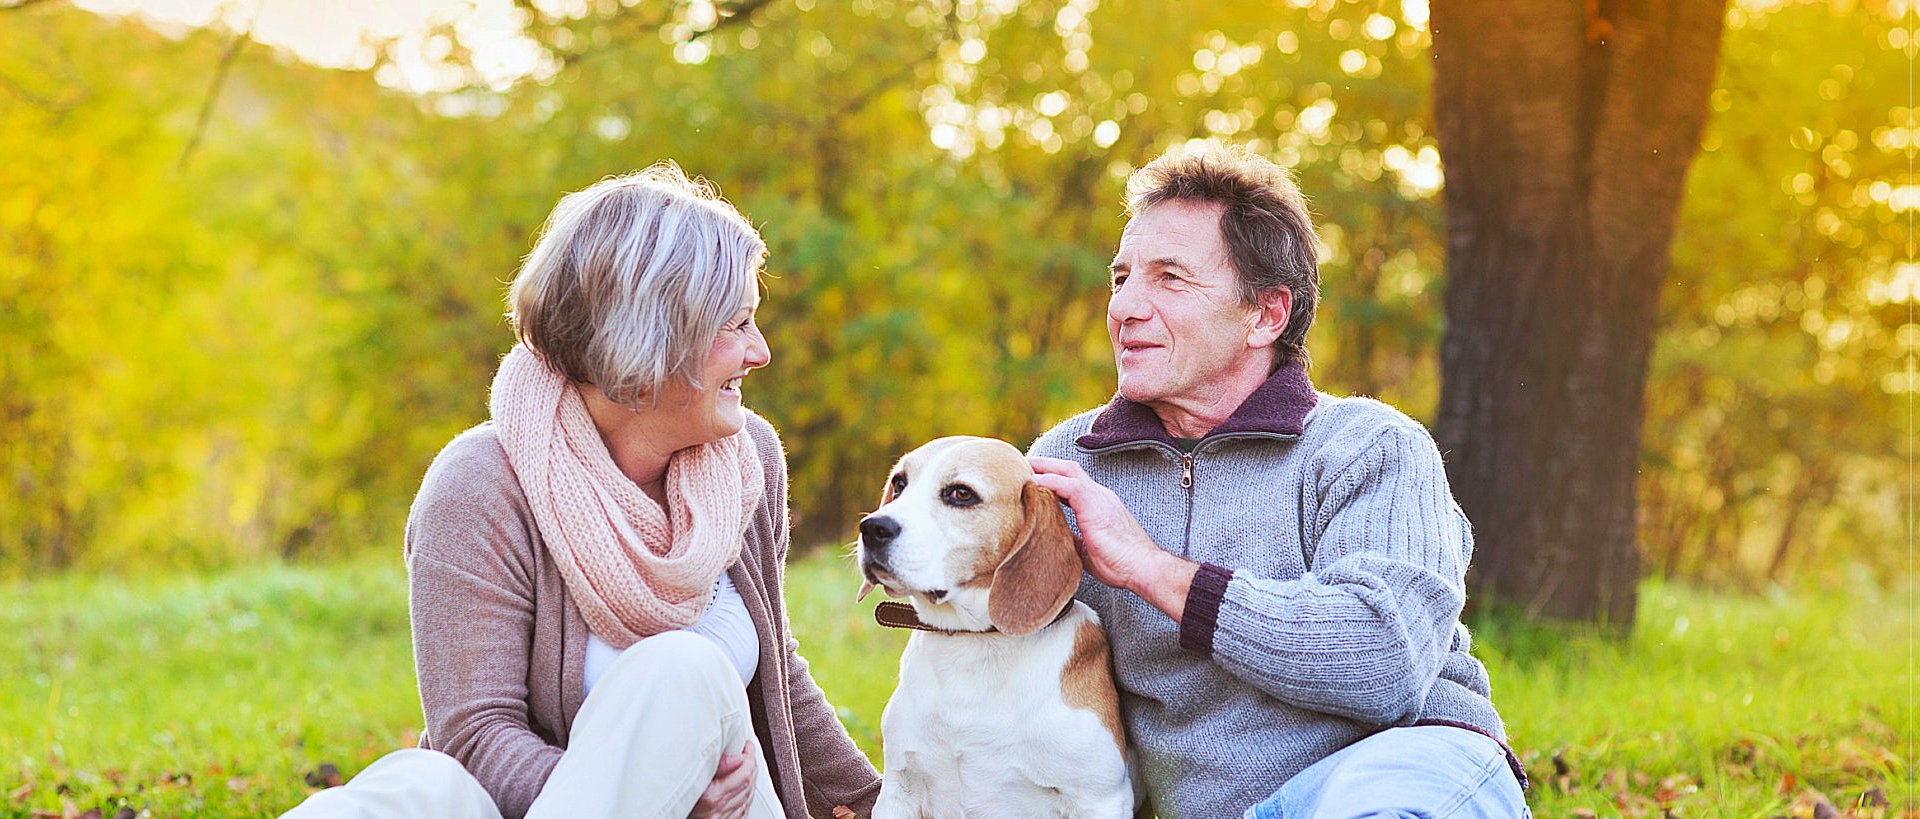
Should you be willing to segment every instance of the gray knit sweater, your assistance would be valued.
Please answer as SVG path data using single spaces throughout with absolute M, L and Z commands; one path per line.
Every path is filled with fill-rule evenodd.
M 1451 497 L 1438 450 L 1422 425 L 1383 403 L 1364 398 L 1342 398 L 1315 392 L 1302 367 L 1284 367 L 1186 457 L 1147 408 L 1121 399 L 1063 422 L 1033 443 L 1032 454 L 1073 460 L 1120 495 L 1157 545 L 1204 566 L 1187 601 L 1182 627 L 1136 596 L 1084 577 L 1079 596 L 1099 613 L 1110 634 L 1128 734 L 1137 747 L 1150 799 L 1160 817 L 1235 817 L 1312 763 L 1386 726 L 1447 722 L 1505 740 L 1484 667 L 1469 654 L 1469 635 L 1458 619 L 1465 600 L 1464 575 L 1471 553 L 1470 525 Z

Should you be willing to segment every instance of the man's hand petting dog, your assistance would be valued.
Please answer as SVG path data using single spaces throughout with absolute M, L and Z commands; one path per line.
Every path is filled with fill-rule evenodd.
M 750 740 L 739 752 L 721 755 L 713 780 L 703 792 L 689 815 L 689 819 L 738 819 L 745 816 L 754 796 L 754 782 L 759 762 L 757 744 Z
M 1037 456 L 1028 458 L 1036 484 L 1055 493 L 1073 509 L 1080 535 L 1075 544 L 1088 571 L 1103 584 L 1133 592 L 1179 622 L 1197 565 L 1173 555 L 1154 543 L 1114 491 L 1092 480 L 1080 464 L 1067 460 Z

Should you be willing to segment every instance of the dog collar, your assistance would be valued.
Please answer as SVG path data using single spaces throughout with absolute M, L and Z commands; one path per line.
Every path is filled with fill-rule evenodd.
M 949 635 L 982 635 L 1000 633 L 997 628 L 991 626 L 981 631 L 944 629 L 927 624 L 919 618 L 916 611 L 910 604 L 893 601 L 882 601 L 874 609 L 874 619 L 879 625 L 890 628 L 917 630 Z M 1049 627 L 1063 620 L 1074 609 L 1071 597 L 1068 602 L 1048 625 Z

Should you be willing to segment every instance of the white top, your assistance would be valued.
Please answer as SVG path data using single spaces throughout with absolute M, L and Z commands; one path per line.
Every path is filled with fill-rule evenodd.
M 716 584 L 706 612 L 698 622 L 685 630 L 711 639 L 730 660 L 740 675 L 743 686 L 750 682 L 757 668 L 759 643 L 757 631 L 743 600 L 727 573 L 723 572 Z M 585 654 L 583 696 L 590 694 L 594 684 L 618 658 L 623 650 L 615 649 L 590 631 Z

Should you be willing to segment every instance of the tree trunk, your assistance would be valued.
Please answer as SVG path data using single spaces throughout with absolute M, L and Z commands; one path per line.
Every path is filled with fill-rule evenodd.
M 1805 511 L 1823 508 L 1831 499 L 1837 485 L 1834 470 L 1823 460 L 1808 464 L 1803 462 L 1794 488 L 1786 502 L 1786 513 L 1765 575 L 1766 581 L 1778 583 L 1783 577 Z
M 1520 603 L 1530 613 L 1631 625 L 1639 567 L 1635 538 L 1635 491 L 1644 391 L 1658 300 L 1683 187 L 1705 117 L 1723 24 L 1724 0 L 1649 0 L 1581 5 L 1572 2 L 1437 0 L 1432 10 L 1437 138 L 1446 172 L 1447 330 L 1441 349 L 1442 396 L 1435 430 L 1456 496 L 1476 528 L 1473 591 Z

